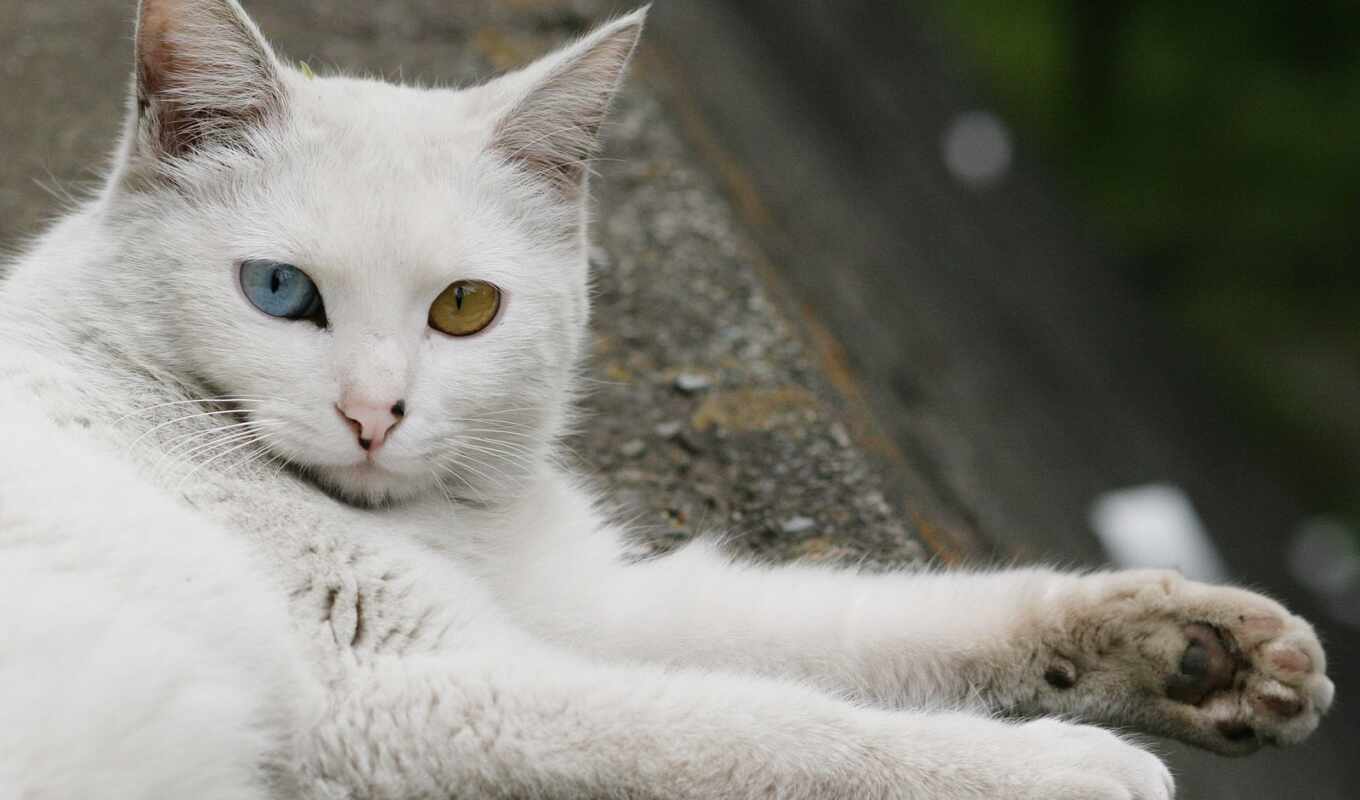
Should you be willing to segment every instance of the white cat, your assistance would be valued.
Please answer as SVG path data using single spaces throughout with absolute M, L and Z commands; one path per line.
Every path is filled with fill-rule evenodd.
M 643 26 L 643 11 L 620 18 L 525 69 L 457 93 L 311 75 L 280 62 L 234 0 L 142 0 L 137 33 L 136 88 L 116 164 L 101 194 L 63 219 L 18 261 L 0 291 L 0 779 L 3 798 L 408 798 L 1170 798 L 1173 780 L 1158 758 L 1090 722 L 1174 737 L 1227 754 L 1304 739 L 1333 699 L 1322 650 L 1308 625 L 1265 597 L 1156 572 L 1062 574 L 1037 568 L 993 573 L 864 576 L 825 568 L 738 566 L 703 544 L 639 564 L 621 557 L 620 532 L 551 457 L 569 415 L 587 334 L 586 174 L 597 131 Z

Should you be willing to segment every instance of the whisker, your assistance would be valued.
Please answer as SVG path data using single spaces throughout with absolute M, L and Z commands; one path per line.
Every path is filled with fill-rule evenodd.
M 261 435 L 237 445 L 224 452 L 218 454 L 197 465 L 176 484 L 174 491 L 177 495 L 180 491 L 182 486 L 195 474 L 201 469 L 218 460 L 224 457 L 240 450 L 254 445 L 263 440 L 263 436 Z
M 458 468 L 469 470 L 484 480 L 490 486 L 495 485 L 497 482 L 479 468 L 470 463 L 460 460 L 453 462 Z
M 536 465 L 535 461 L 524 456 L 466 442 L 460 443 L 460 448 L 487 455 L 509 464 L 518 466 L 522 469 L 529 469 Z
M 259 422 L 251 422 L 246 430 L 237 430 L 232 433 L 216 437 L 205 443 L 197 444 L 182 452 L 165 452 L 152 469 L 157 472 L 166 459 L 173 458 L 179 461 L 186 461 L 191 462 L 195 455 L 206 452 L 212 452 L 222 446 L 234 443 L 255 436 L 263 438 L 264 434 L 255 428 L 263 425 Z M 280 423 L 276 423 L 267 427 L 277 427 Z
M 461 481 L 474 495 L 478 495 L 485 500 L 485 493 L 479 490 L 465 477 L 447 465 L 439 464 L 436 468 Z
M 443 481 L 437 469 L 431 468 L 430 473 L 442 495 L 452 508 L 456 510 L 458 506 L 453 495 Z
M 265 447 L 261 448 L 247 457 L 229 466 L 224 470 L 224 474 L 228 471 L 234 471 L 239 472 L 243 471 L 250 465 L 259 463 L 262 459 L 265 461 L 264 468 L 267 468 L 278 457 Z
M 259 402 L 286 402 L 273 398 L 241 396 L 239 397 L 198 398 L 158 403 L 132 411 L 116 419 L 113 424 L 120 423 L 127 419 L 158 409 L 174 406 L 192 404 L 211 404 Z
M 189 445 L 197 439 L 234 430 L 247 429 L 261 426 L 277 427 L 281 422 L 270 420 L 250 420 L 202 430 L 188 432 L 172 438 L 163 451 L 163 455 L 176 455 L 184 446 Z
M 478 416 L 461 418 L 457 421 L 468 421 L 477 419 L 479 417 L 493 417 L 516 413 L 535 412 L 541 413 L 544 409 L 540 406 L 518 406 L 514 407 L 505 407 L 487 410 L 480 412 Z
M 537 439 L 541 437 L 537 434 L 529 431 L 522 431 L 493 428 L 460 428 L 458 433 L 490 433 L 516 437 L 523 439 Z
M 217 411 L 205 412 L 179 417 L 156 425 L 148 429 L 133 439 L 129 446 L 134 447 L 146 437 L 166 427 L 193 419 L 208 417 L 246 413 L 242 410 L 233 409 Z
M 484 460 L 471 458 L 461 463 L 464 468 L 472 470 L 493 484 L 516 484 L 518 475 L 510 470 L 496 466 Z M 487 476 L 483 469 L 491 472 L 491 477 Z
M 460 436 L 458 441 L 464 441 L 492 445 L 502 448 L 508 451 L 524 454 L 532 454 L 537 452 L 539 448 L 530 446 L 518 441 L 509 441 L 493 437 L 475 436 Z
M 171 440 L 170 445 L 161 452 L 153 467 L 153 471 L 158 471 L 161 465 L 167 460 L 190 455 L 201 446 L 209 447 L 227 437 L 234 435 L 224 433 L 225 428 L 240 428 L 239 424 L 201 431 L 194 431 L 180 435 Z M 188 448 L 188 452 L 181 452 L 184 448 Z

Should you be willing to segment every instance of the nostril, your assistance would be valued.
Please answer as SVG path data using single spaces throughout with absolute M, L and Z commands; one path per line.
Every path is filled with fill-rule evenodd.
M 352 417 L 338 404 L 335 407 L 337 412 L 344 422 L 358 435 L 362 433 L 362 424 L 357 420 Z
M 406 414 L 406 405 L 404 400 L 399 400 L 390 409 L 392 415 L 400 419 Z
M 372 439 L 360 437 L 359 436 L 358 441 L 359 446 L 365 451 L 371 450 L 372 445 Z

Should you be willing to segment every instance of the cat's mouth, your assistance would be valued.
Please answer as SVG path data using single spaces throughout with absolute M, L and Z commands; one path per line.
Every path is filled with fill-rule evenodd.
M 428 491 L 428 482 L 386 466 L 373 458 L 365 458 L 350 464 L 315 466 L 311 470 L 318 484 L 330 494 L 338 499 L 350 504 L 362 507 L 373 507 L 386 506 L 402 502 Z
M 397 473 L 385 467 L 378 463 L 371 457 L 355 462 L 350 468 L 357 476 L 366 478 L 375 477 L 397 477 Z

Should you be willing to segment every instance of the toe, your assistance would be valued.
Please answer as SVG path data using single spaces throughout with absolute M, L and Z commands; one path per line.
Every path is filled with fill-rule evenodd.
M 1305 707 L 1304 700 L 1296 690 L 1277 681 L 1267 680 L 1260 683 L 1250 697 L 1250 703 L 1256 712 L 1263 715 L 1272 715 L 1284 719 L 1291 719 L 1302 713 Z
M 1276 676 L 1286 679 L 1301 679 L 1313 671 L 1313 660 L 1307 652 L 1292 642 L 1276 642 L 1267 646 L 1264 653 L 1266 665 Z

